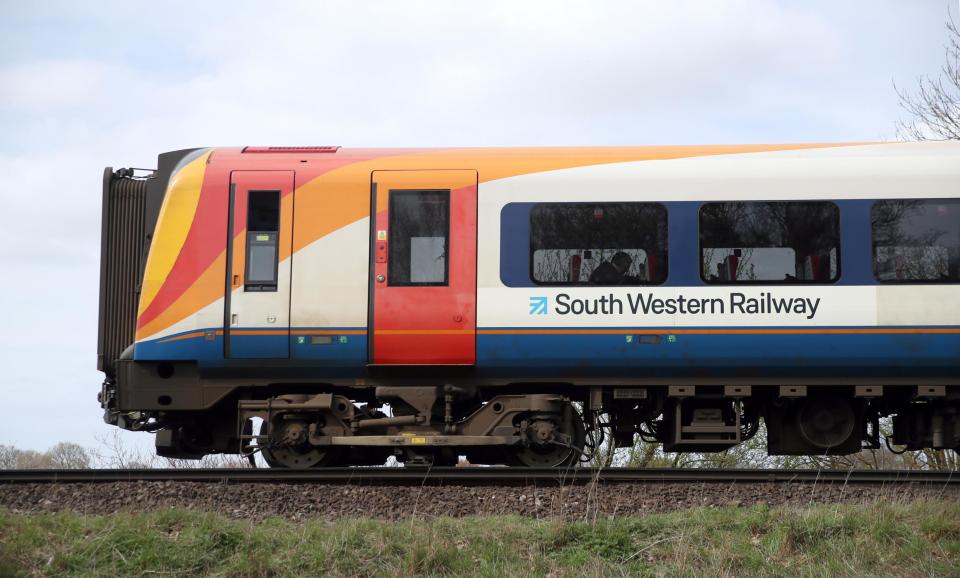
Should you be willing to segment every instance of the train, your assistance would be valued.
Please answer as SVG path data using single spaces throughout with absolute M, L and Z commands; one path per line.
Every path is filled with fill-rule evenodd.
M 159 154 L 157 169 L 104 169 L 97 367 L 105 376 L 98 395 L 106 422 L 122 429 L 154 433 L 157 455 L 193 459 L 218 453 L 262 456 L 271 467 L 300 468 L 383 464 L 392 458 L 406 465 L 503 464 L 521 467 L 570 467 L 590 458 L 602 443 L 624 448 L 643 440 L 670 452 L 707 452 L 731 449 L 765 428 L 770 455 L 841 455 L 886 445 L 895 451 L 960 447 L 960 142 L 879 142 L 764 145 L 390 149 L 260 146 L 186 149 Z

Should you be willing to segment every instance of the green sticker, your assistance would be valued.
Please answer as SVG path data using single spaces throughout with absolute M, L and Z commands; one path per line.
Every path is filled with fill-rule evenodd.
M 297 339 L 297 343 L 300 344 L 304 344 L 305 342 L 305 337 L 303 336 L 298 336 Z
M 632 343 L 633 341 L 633 335 L 626 335 L 625 337 L 626 343 Z
M 674 343 L 678 340 L 677 339 L 676 335 L 668 335 L 667 340 L 670 343 Z
M 339 343 L 344 344 L 346 344 L 348 341 L 348 337 L 346 336 L 340 336 L 339 339 Z

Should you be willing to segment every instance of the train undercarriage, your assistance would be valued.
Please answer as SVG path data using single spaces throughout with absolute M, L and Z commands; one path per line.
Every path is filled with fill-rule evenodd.
M 453 466 L 463 457 L 472 464 L 501 464 L 523 467 L 568 467 L 590 459 L 599 446 L 629 447 L 640 441 L 661 444 L 664 452 L 715 452 L 731 448 L 753 437 L 764 423 L 769 455 L 842 455 L 886 446 L 897 452 L 926 448 L 960 450 L 960 388 L 942 385 L 905 386 L 859 385 L 746 385 L 580 386 L 568 383 L 519 383 L 496 387 L 459 384 L 432 385 L 382 385 L 374 387 L 299 385 L 233 388 L 209 407 L 123 411 L 116 409 L 116 387 L 109 384 L 101 395 L 107 421 L 126 429 L 156 432 L 157 454 L 174 458 L 199 458 L 213 453 L 242 454 L 251 460 L 258 451 L 270 467 L 302 468 L 384 464 L 391 457 L 409 466 Z M 892 415 L 892 431 L 881 432 L 880 419 Z

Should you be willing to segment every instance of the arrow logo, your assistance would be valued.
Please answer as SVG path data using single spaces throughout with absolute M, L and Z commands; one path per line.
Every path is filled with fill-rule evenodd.
M 546 315 L 548 311 L 547 308 L 547 296 L 531 296 L 529 299 L 530 315 Z

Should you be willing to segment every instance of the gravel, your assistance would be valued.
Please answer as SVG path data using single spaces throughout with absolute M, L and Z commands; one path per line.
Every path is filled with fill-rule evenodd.
M 570 485 L 566 487 L 525 485 L 504 486 L 428 485 L 424 486 L 262 483 L 161 482 L 73 483 L 11 483 L 0 485 L 0 505 L 16 513 L 67 511 L 86 514 L 105 514 L 164 509 L 174 507 L 214 512 L 235 518 L 261 519 L 277 515 L 293 520 L 310 519 L 372 518 L 381 520 L 499 515 L 517 515 L 543 518 L 586 519 L 631 516 L 697 507 L 746 506 L 765 504 L 772 506 L 835 503 L 908 502 L 920 499 L 960 500 L 960 487 L 917 483 L 896 485 L 821 483 L 611 483 Z

